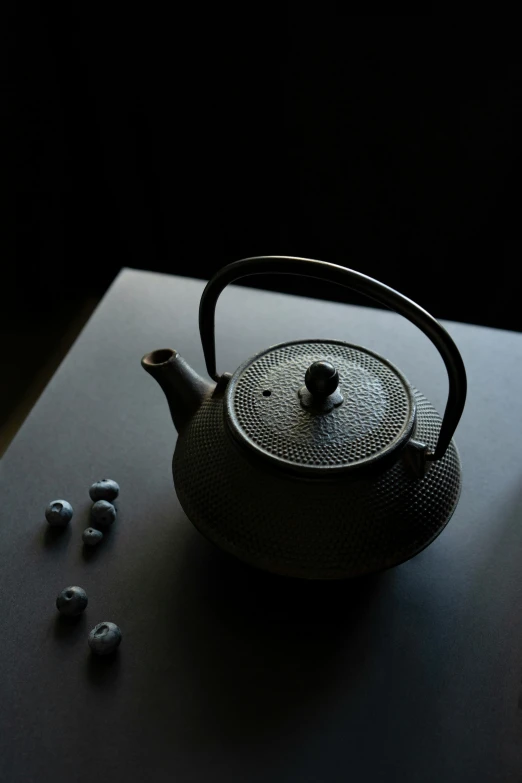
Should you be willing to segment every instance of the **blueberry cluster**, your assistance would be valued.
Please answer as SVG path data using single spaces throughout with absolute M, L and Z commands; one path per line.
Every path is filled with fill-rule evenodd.
M 122 639 L 121 629 L 114 623 L 105 621 L 96 625 L 91 631 L 88 638 L 88 644 L 93 653 L 99 655 L 107 655 L 114 652 L 120 644 Z M 60 614 L 68 618 L 80 616 L 86 608 L 88 603 L 87 595 L 84 589 L 78 586 L 71 586 L 64 589 L 58 596 L 56 600 L 56 605 Z
M 92 527 L 87 528 L 84 532 L 83 537 L 84 543 L 88 546 L 96 546 L 103 538 L 103 533 L 97 528 L 108 529 L 115 521 L 117 512 L 113 502 L 118 496 L 120 489 L 118 484 L 114 481 L 110 479 L 102 479 L 93 484 L 89 490 L 89 494 L 93 502 L 91 510 L 91 517 Z
M 119 496 L 120 487 L 115 481 L 108 479 L 101 479 L 90 487 L 89 494 L 93 503 L 90 514 L 92 525 L 83 531 L 82 538 L 85 545 L 90 547 L 98 545 L 103 539 L 103 532 L 98 528 L 107 529 L 112 525 L 116 518 L 116 509 L 112 502 Z M 91 631 L 88 638 L 88 643 L 92 652 L 97 655 L 107 655 L 114 652 L 121 643 L 122 637 L 120 628 L 114 623 L 106 621 L 96 625 Z M 67 618 L 79 617 L 84 611 L 88 604 L 88 598 L 84 589 L 78 586 L 68 586 L 58 596 L 56 600 L 56 606 L 61 615 Z M 46 508 L 45 515 L 50 526 L 58 528 L 65 528 L 73 517 L 73 508 L 67 500 L 59 499 L 51 502 Z
M 98 545 L 103 539 L 104 535 L 102 530 L 107 529 L 115 522 L 117 511 L 113 503 L 118 496 L 120 489 L 118 484 L 112 479 L 101 479 L 93 484 L 88 491 L 93 503 L 91 510 L 91 526 L 84 530 L 82 538 L 85 545 L 91 547 Z M 62 499 L 52 501 L 46 508 L 45 515 L 48 522 L 52 527 L 65 528 L 73 517 L 73 508 L 69 502 Z

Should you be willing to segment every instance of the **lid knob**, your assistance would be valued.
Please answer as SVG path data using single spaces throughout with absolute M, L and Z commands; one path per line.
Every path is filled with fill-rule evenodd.
M 331 363 L 324 360 L 320 360 L 312 363 L 308 368 L 305 375 L 305 385 L 300 388 L 298 394 L 302 407 L 310 410 L 316 413 L 328 413 L 343 403 L 343 397 L 338 389 L 339 379 L 339 375 L 335 366 Z
M 338 372 L 332 363 L 325 361 L 316 361 L 309 366 L 305 375 L 305 384 L 309 392 L 318 400 L 324 399 L 334 393 L 338 386 L 339 380 Z

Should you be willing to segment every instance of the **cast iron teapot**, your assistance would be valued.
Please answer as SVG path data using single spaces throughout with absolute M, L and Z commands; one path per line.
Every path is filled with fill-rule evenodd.
M 462 413 L 466 396 L 466 373 L 460 353 L 446 330 L 421 307 L 389 287 L 358 272 L 331 263 L 292 257 L 259 257 L 240 260 L 221 269 L 206 286 L 200 302 L 199 325 L 206 365 L 212 383 L 198 376 L 174 349 L 156 350 L 142 358 L 142 367 L 156 379 L 166 395 L 178 436 L 173 461 L 174 484 L 183 509 L 200 532 L 224 550 L 257 567 L 288 576 L 327 579 L 359 576 L 394 566 L 414 556 L 433 541 L 447 524 L 458 502 L 461 485 L 460 459 L 452 437 Z M 233 374 L 216 372 L 214 321 L 216 301 L 226 285 L 240 278 L 263 273 L 297 274 L 327 280 L 360 292 L 406 317 L 429 337 L 442 355 L 449 377 L 449 396 L 442 420 L 429 401 L 386 359 L 360 346 L 336 340 L 293 341 L 270 347 L 244 362 Z

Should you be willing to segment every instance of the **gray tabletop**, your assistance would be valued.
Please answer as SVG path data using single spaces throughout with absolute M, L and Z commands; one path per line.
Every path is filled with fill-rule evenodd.
M 205 372 L 196 323 L 202 281 L 124 270 L 111 288 L 0 463 L 2 485 L 0 559 L 2 636 L 0 674 L 0 780 L 31 783 L 107 780 L 196 781 L 389 781 L 435 783 L 520 781 L 522 773 L 522 711 L 519 706 L 522 672 L 522 335 L 453 323 L 446 324 L 462 353 L 468 372 L 470 398 L 456 436 L 464 469 L 463 495 L 451 523 L 430 547 L 407 564 L 362 582 L 312 583 L 274 578 L 237 563 L 202 539 L 183 514 L 172 487 L 171 458 L 176 436 L 161 389 L 140 369 L 140 356 L 156 347 L 175 347 L 201 374 Z M 373 349 L 389 359 L 442 410 L 448 385 L 442 362 L 426 338 L 396 314 L 231 287 L 218 305 L 218 369 L 232 371 L 247 357 L 274 342 L 313 337 L 344 339 Z M 105 475 L 120 482 L 119 517 L 105 543 L 89 555 L 82 550 L 81 533 L 88 523 L 90 483 Z M 118 655 L 112 660 L 91 659 L 86 641 L 89 628 L 106 619 L 120 624 L 124 638 Z M 72 627 L 58 621 L 54 603 L 58 591 L 71 583 L 85 587 L 90 599 L 85 615 Z M 68 531 L 54 536 L 43 518 L 45 504 L 58 496 L 69 500 L 76 511 Z

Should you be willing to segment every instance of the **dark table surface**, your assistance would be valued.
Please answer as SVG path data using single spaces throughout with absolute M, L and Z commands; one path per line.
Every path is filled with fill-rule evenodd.
M 453 323 L 447 325 L 462 352 L 468 370 L 469 398 L 456 438 L 463 459 L 463 495 L 451 523 L 430 547 L 408 563 L 367 581 L 335 583 L 300 582 L 269 576 L 227 558 L 198 535 L 181 510 L 172 486 L 171 459 L 176 435 L 160 388 L 139 367 L 143 353 L 171 345 L 204 374 L 196 317 L 203 282 L 124 269 L 111 288 L 1 461 L 0 571 L 2 632 L 0 675 L 0 780 L 44 783 L 108 781 L 314 781 L 399 781 L 403 783 L 504 783 L 522 779 L 522 415 L 522 335 Z M 392 361 L 442 410 L 447 386 L 443 364 L 425 337 L 396 314 L 231 287 L 218 305 L 218 369 L 233 371 L 242 360 L 270 344 L 297 338 L 330 337 L 366 345 Z M 88 523 L 90 483 L 106 475 L 120 482 L 119 517 L 106 541 L 94 552 L 84 553 L 80 535 Z M 113 660 L 91 659 L 87 645 L 88 629 L 104 619 L 119 623 L 124 636 L 119 653 Z M 85 615 L 72 627 L 59 621 L 54 603 L 59 590 L 73 583 L 85 587 L 90 599 Z M 55 536 L 44 520 L 44 507 L 53 498 L 68 498 L 76 512 L 66 532 Z

